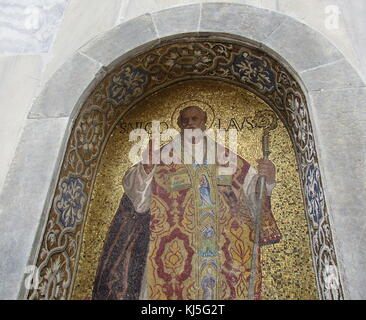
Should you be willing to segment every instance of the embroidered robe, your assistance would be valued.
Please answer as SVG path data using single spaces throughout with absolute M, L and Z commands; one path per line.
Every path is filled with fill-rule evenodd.
M 258 176 L 253 168 L 242 158 L 238 156 L 236 169 L 234 175 L 220 175 L 217 165 L 180 164 L 156 165 L 154 171 L 147 175 L 141 163 L 129 169 L 123 180 L 125 192 L 106 238 L 93 290 L 93 299 L 198 299 L 202 300 L 223 299 L 247 299 L 252 260 L 254 237 L 254 217 L 256 210 L 256 189 Z M 271 211 L 270 194 L 273 186 L 267 186 L 267 193 L 264 200 L 260 236 L 260 245 L 274 244 L 280 240 L 281 235 Z M 255 299 L 260 299 L 262 278 L 260 258 L 259 254 L 256 262 Z

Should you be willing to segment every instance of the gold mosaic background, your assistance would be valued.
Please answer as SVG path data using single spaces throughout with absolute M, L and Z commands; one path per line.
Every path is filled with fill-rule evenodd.
M 77 274 L 71 299 L 90 299 L 95 275 L 104 240 L 123 193 L 121 181 L 126 170 L 132 165 L 128 159 L 128 152 L 132 144 L 128 139 L 128 134 L 121 123 L 149 122 L 153 120 L 163 121 L 170 123 L 172 114 L 177 106 L 188 100 L 198 99 L 209 104 L 214 108 L 216 115 L 213 128 L 218 125 L 218 119 L 221 118 L 221 128 L 234 128 L 233 118 L 240 127 L 244 119 L 252 117 L 256 111 L 270 109 L 262 100 L 244 89 L 226 83 L 205 80 L 183 82 L 161 90 L 140 102 L 129 111 L 115 128 L 102 155 L 86 220 Z M 271 160 L 276 164 L 278 184 L 273 192 L 272 201 L 273 212 L 283 237 L 280 243 L 262 247 L 263 290 L 262 299 L 318 299 L 315 277 L 312 263 L 307 223 L 305 216 L 299 177 L 296 170 L 296 161 L 291 141 L 284 126 L 281 122 L 277 129 L 271 133 Z M 239 146 L 238 153 L 252 165 L 256 165 L 255 159 L 261 158 L 261 129 L 249 130 L 250 126 L 247 121 L 238 135 Z

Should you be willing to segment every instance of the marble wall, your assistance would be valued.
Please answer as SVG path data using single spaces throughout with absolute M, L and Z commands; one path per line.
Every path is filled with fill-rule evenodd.
M 33 54 L 47 53 L 48 52 L 55 34 L 60 23 L 68 0 L 0 0 L 0 55 Z

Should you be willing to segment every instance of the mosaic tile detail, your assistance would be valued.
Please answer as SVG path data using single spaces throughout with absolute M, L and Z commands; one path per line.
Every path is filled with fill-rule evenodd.
M 65 228 L 72 228 L 78 223 L 83 220 L 83 216 L 86 200 L 86 196 L 84 193 L 84 184 L 80 179 L 73 176 L 71 176 L 62 180 L 59 185 L 60 192 L 55 199 L 55 203 L 54 204 L 55 210 L 59 215 L 59 223 Z
M 246 44 L 232 43 L 227 40 L 218 41 L 202 38 L 183 40 L 172 42 L 151 50 L 134 58 L 127 63 L 117 67 L 106 76 L 88 98 L 76 118 L 68 144 L 54 197 L 59 199 L 65 177 L 73 175 L 85 182 L 84 192 L 88 199 L 93 189 L 99 159 L 103 150 L 102 146 L 120 116 L 127 108 L 157 89 L 181 80 L 192 79 L 210 79 L 228 82 L 242 87 L 256 94 L 270 105 L 288 129 L 295 147 L 300 175 L 306 199 L 305 203 L 309 221 L 318 223 L 310 223 L 309 227 L 313 253 L 313 260 L 317 275 L 317 280 L 320 296 L 324 299 L 343 299 L 343 293 L 339 275 L 337 279 L 340 285 L 335 289 L 330 289 L 327 282 L 329 267 L 337 271 L 337 260 L 325 201 L 318 198 L 322 195 L 322 186 L 321 177 L 311 172 L 312 168 L 318 168 L 318 161 L 309 114 L 305 97 L 300 87 L 288 70 L 267 54 Z M 82 220 L 72 230 L 59 224 L 60 213 L 53 207 L 50 211 L 36 266 L 40 268 L 41 284 L 42 288 L 53 288 L 48 291 L 30 291 L 28 295 L 29 299 L 48 299 L 69 298 L 76 272 L 87 203 L 83 208 Z M 56 263 L 62 270 L 55 288 L 51 287 L 47 271 L 52 269 L 52 263 Z M 132 82 L 132 86 L 126 89 L 127 75 Z
M 97 270 L 108 230 L 116 214 L 123 192 L 121 178 L 131 164 L 124 150 L 130 150 L 134 142 L 128 142 L 129 132 L 136 127 L 143 127 L 154 119 L 158 119 L 169 124 L 174 115 L 176 106 L 180 106 L 183 101 L 189 101 L 193 98 L 209 103 L 215 115 L 211 122 L 216 129 L 234 127 L 238 127 L 238 154 L 246 159 L 253 167 L 262 154 L 261 141 L 264 127 L 273 122 L 273 113 L 268 105 L 261 99 L 241 87 L 213 80 L 193 80 L 176 83 L 144 98 L 125 113 L 113 130 L 101 157 L 85 223 L 77 273 L 72 291 L 71 299 L 89 299 L 94 289 Z M 267 245 L 261 247 L 262 290 L 260 299 L 319 299 L 312 258 L 308 226 L 294 149 L 288 133 L 282 122 L 278 122 L 278 126 L 271 134 L 270 159 L 276 164 L 278 185 L 274 189 L 272 197 L 273 214 L 283 238 L 273 246 L 270 239 L 266 241 Z M 155 284 L 154 266 L 159 245 L 153 245 L 172 230 L 167 221 L 175 221 L 182 224 L 181 231 L 191 230 L 194 234 L 201 235 L 201 227 L 196 228 L 195 210 L 187 208 L 185 219 L 173 219 L 171 214 L 167 216 L 166 203 L 154 196 L 151 208 L 150 244 L 151 254 L 148 259 L 146 285 L 149 292 L 144 291 L 144 298 L 164 299 L 164 294 L 161 290 L 164 283 Z M 203 298 L 203 291 L 199 292 L 190 278 L 184 286 L 185 298 Z M 220 287 L 220 298 L 229 298 L 227 288 L 220 278 L 214 288 L 206 287 L 206 298 L 212 294 L 211 290 Z M 215 277 L 215 266 L 222 268 L 225 262 L 222 256 L 218 264 L 214 265 L 209 257 L 202 264 L 202 268 L 210 268 L 212 272 L 208 278 Z M 170 242 L 173 255 L 168 256 L 174 260 L 178 259 L 183 251 L 176 251 L 181 242 Z M 239 281 L 238 292 L 245 293 L 246 283 L 241 281 L 244 277 L 234 277 Z M 242 246 L 239 241 L 234 259 L 239 259 L 243 255 Z M 228 208 L 221 197 L 218 212 L 222 214 Z M 227 231 L 228 225 L 208 223 L 212 226 L 220 226 L 221 231 Z M 234 221 L 234 236 L 241 230 Z M 215 219 L 215 216 L 205 214 L 203 218 Z M 196 285 L 202 289 L 202 285 L 197 279 Z M 193 263 L 196 271 L 200 264 Z M 225 184 L 232 180 L 219 180 Z

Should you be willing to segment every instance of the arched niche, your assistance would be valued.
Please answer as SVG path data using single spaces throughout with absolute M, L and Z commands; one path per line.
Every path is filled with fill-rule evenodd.
M 91 299 L 96 277 L 98 264 L 102 262 L 102 251 L 109 231 L 125 191 L 121 182 L 123 177 L 132 164 L 126 151 L 130 150 L 135 142 L 129 140 L 130 132 L 136 128 L 145 128 L 150 131 L 152 121 L 158 119 L 161 123 L 161 129 L 176 128 L 177 110 L 188 104 L 197 103 L 208 110 L 208 125 L 210 129 L 220 130 L 236 129 L 238 142 L 237 153 L 255 168 L 257 159 L 262 157 L 261 143 L 263 131 L 258 119 L 266 120 L 260 115 L 273 115 L 272 109 L 258 97 L 243 88 L 225 82 L 205 79 L 182 81 L 163 88 L 130 106 L 117 123 L 108 139 L 99 163 L 90 202 L 87 210 L 77 271 L 70 299 Z M 211 260 L 218 263 L 220 271 L 215 274 L 215 297 L 219 299 L 241 299 L 247 296 L 247 269 L 240 272 L 229 269 L 233 262 L 237 265 L 247 265 L 251 256 L 250 237 L 243 242 L 237 241 L 238 234 L 247 238 L 245 220 L 236 220 L 225 205 L 221 205 L 214 216 L 200 218 L 199 214 L 192 214 L 192 206 L 184 205 L 195 199 L 192 192 L 178 202 L 184 209 L 167 211 L 167 201 L 157 195 L 151 205 L 150 240 L 145 271 L 147 276 L 143 282 L 145 298 L 156 300 L 173 298 L 174 294 L 168 286 L 172 281 L 163 281 L 158 270 L 163 270 L 174 278 L 179 285 L 177 290 L 183 299 L 199 299 L 203 297 L 202 290 L 191 290 L 193 282 L 200 288 L 195 279 L 200 276 L 202 269 L 198 268 L 200 258 L 195 254 L 192 258 L 188 254 L 188 248 L 192 248 L 195 252 L 200 252 L 196 247 L 205 244 L 194 236 L 202 231 L 201 223 L 220 232 L 214 232 L 220 234 L 215 243 L 219 244 L 221 253 Z M 272 193 L 271 202 L 273 215 L 281 237 L 278 243 L 271 242 L 260 248 L 260 299 L 315 299 L 319 297 L 315 278 L 309 235 L 295 153 L 291 139 L 285 126 L 277 120 L 277 126 L 270 134 L 270 157 L 277 167 L 277 184 Z M 182 280 L 176 275 L 172 275 L 176 269 L 182 272 L 181 266 L 189 259 L 189 276 Z M 189 244 L 182 242 L 178 235 L 172 236 L 171 231 L 176 230 L 189 239 Z M 230 273 L 237 283 L 229 290 L 226 283 Z M 237 227 L 232 229 L 234 221 L 238 222 Z M 163 238 L 169 237 L 170 241 L 165 242 Z M 162 258 L 155 253 L 163 252 Z M 128 235 L 130 230 L 122 230 Z M 175 264 L 169 264 L 172 258 Z M 140 250 L 142 256 L 144 251 Z
M 119 62 L 94 88 L 75 115 L 70 135 L 67 143 L 52 200 L 52 204 L 40 243 L 36 264 L 40 273 L 40 286 L 38 290 L 30 290 L 27 296 L 31 299 L 69 299 L 76 275 L 86 215 L 94 185 L 100 159 L 106 144 L 117 122 L 129 108 L 151 94 L 167 86 L 187 80 L 213 80 L 228 83 L 245 89 L 259 97 L 270 106 L 282 121 L 288 131 L 295 151 L 305 207 L 305 213 L 308 223 L 314 270 L 316 278 L 319 297 L 323 299 L 343 299 L 342 283 L 340 278 L 327 207 L 325 200 L 311 120 L 305 95 L 300 84 L 286 67 L 271 55 L 252 43 L 227 36 L 201 34 L 178 37 L 157 44 L 152 48 Z M 331 270 L 336 286 L 329 286 L 329 270 Z

